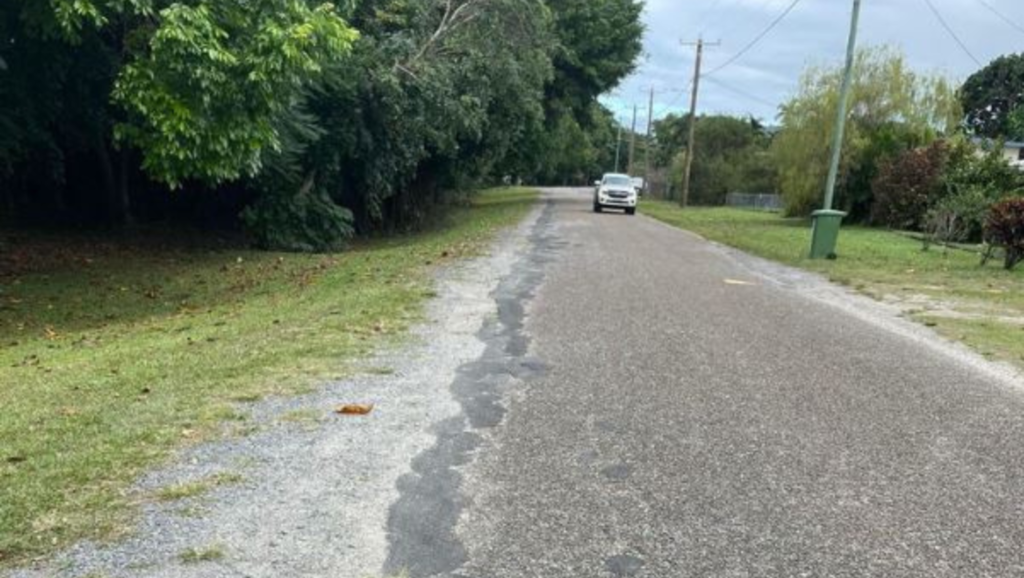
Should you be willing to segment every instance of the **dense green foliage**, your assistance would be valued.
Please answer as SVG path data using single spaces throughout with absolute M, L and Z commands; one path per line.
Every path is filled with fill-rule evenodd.
M 301 0 L 277 0 L 255 4 L 229 1 L 191 6 L 176 3 L 160 11 L 160 25 L 148 40 L 148 49 L 121 69 L 114 88 L 113 99 L 127 112 L 127 119 L 116 126 L 116 135 L 144 152 L 143 168 L 155 178 L 177 187 L 185 178 L 217 182 L 258 175 L 267 150 L 280 150 L 280 124 L 288 109 L 302 96 L 302 91 L 329 65 L 342 59 L 358 36 L 327 3 L 313 9 Z
M 1007 163 L 998 147 L 980 149 L 962 138 L 938 141 L 927 147 L 909 150 L 882 163 L 872 187 L 874 198 L 872 217 L 873 223 L 906 230 L 922 230 L 928 233 L 927 242 L 948 242 L 966 240 L 980 240 L 984 221 L 991 205 L 1009 196 L 1019 194 L 1024 183 L 1024 174 Z
M 692 167 L 690 202 L 699 205 L 724 205 L 726 195 L 733 192 L 770 193 L 775 191 L 775 173 L 768 153 L 771 137 L 757 120 L 720 115 L 699 117 L 694 131 L 698 144 Z M 680 190 L 688 141 L 689 115 L 670 115 L 654 124 L 657 143 L 656 166 L 669 168 L 672 188 Z
M 937 211 L 939 218 L 946 216 L 954 218 L 960 223 L 959 237 L 980 240 L 985 217 L 991 205 L 1008 197 L 1017 196 L 1024 192 L 1024 173 L 1008 164 L 997 146 L 979 150 L 976 146 L 962 140 L 956 142 L 950 153 L 943 177 L 943 196 L 934 206 L 932 218 Z
M 874 180 L 880 160 L 911 148 L 928 144 L 942 135 L 954 131 L 960 119 L 960 109 L 954 90 L 942 77 L 922 75 L 910 70 L 900 52 L 886 48 L 861 49 L 857 56 L 836 201 L 837 207 L 850 213 L 853 220 L 864 220 L 869 214 L 872 200 L 870 183 Z M 805 72 L 795 96 L 780 108 L 781 132 L 774 141 L 772 149 L 779 176 L 779 186 L 789 214 L 803 215 L 820 206 L 827 169 L 843 67 L 812 68 Z
M 595 99 L 631 72 L 641 48 L 640 4 L 635 0 L 356 0 L 332 4 L 314 0 L 192 0 L 13 0 L 0 8 L 0 202 L 9 221 L 17 223 L 119 223 L 200 214 L 231 226 L 245 207 L 246 223 L 260 245 L 319 249 L 337 247 L 351 231 L 397 230 L 416 226 L 473 185 L 510 176 L 526 180 L 579 181 L 607 166 L 614 151 L 614 122 Z
M 617 127 L 611 113 L 595 101 L 596 96 L 611 89 L 634 69 L 634 62 L 641 52 L 643 28 L 640 19 L 642 5 L 638 2 L 619 0 L 546 0 L 552 10 L 554 30 L 559 42 L 553 52 L 553 77 L 545 89 L 545 121 L 524 153 L 523 162 L 515 167 L 519 174 L 545 182 L 564 184 L 583 184 L 611 168 L 614 163 Z

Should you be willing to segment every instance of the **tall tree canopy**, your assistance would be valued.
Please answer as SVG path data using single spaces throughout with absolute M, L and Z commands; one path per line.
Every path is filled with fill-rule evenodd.
M 615 86 L 634 70 L 642 49 L 643 26 L 641 21 L 642 3 L 636 0 L 546 0 L 552 11 L 554 42 L 552 57 L 554 76 L 546 87 L 545 110 L 545 125 L 534 140 L 538 145 L 532 152 L 532 162 L 527 165 L 527 174 L 553 183 L 587 182 L 590 176 L 609 170 L 614 158 L 616 128 L 614 119 L 609 111 L 596 102 L 597 97 Z M 577 147 L 576 151 L 565 149 L 567 144 Z
M 999 57 L 969 77 L 961 89 L 961 99 L 965 113 L 965 120 L 968 130 L 977 136 L 1017 140 L 1024 140 L 1024 53 Z
M 695 129 L 698 144 L 692 167 L 691 182 L 691 200 L 694 204 L 713 205 L 723 204 L 729 192 L 769 193 L 774 191 L 774 172 L 768 152 L 771 139 L 764 127 L 755 119 L 720 115 L 700 116 Z M 672 169 L 673 186 L 679 187 L 682 179 L 682 166 L 688 146 L 689 114 L 668 116 L 654 124 L 657 143 L 656 165 Z

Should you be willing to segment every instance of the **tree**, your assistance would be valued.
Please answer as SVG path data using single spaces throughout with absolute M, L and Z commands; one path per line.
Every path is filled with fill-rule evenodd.
M 15 0 L 0 10 L 0 33 L 4 34 L 5 88 L 0 91 L 0 124 L 18 125 L 0 145 L 0 164 L 6 165 L 6 176 L 0 172 L 9 206 L 43 207 L 43 215 L 53 210 L 75 215 L 74 203 L 88 216 L 95 204 L 108 206 L 111 222 L 120 223 L 128 219 L 129 189 L 145 180 L 137 171 L 141 164 L 151 177 L 176 187 L 188 178 L 214 184 L 259 172 L 263 155 L 280 148 L 280 120 L 302 99 L 302 93 L 324 70 L 345 56 L 355 36 L 332 4 L 311 5 L 304 0 L 267 0 L 254 4 L 245 0 L 188 3 L 165 0 L 54 0 L 47 2 Z M 47 191 L 48 202 L 39 202 L 39 191 Z M 95 189 L 105 191 L 98 204 Z
M 351 210 L 357 232 L 404 229 L 423 223 L 435 208 L 492 173 L 520 148 L 543 122 L 543 87 L 551 76 L 548 11 L 526 9 L 537 5 L 529 0 L 432 0 L 428 2 L 405 2 L 397 0 L 366 0 L 358 5 L 350 22 L 362 31 L 345 66 L 330 69 L 323 85 L 309 98 L 309 119 L 299 117 L 295 134 L 307 136 L 291 148 L 302 152 L 279 159 L 283 170 L 275 170 L 273 182 L 260 183 L 266 194 L 286 198 L 265 201 L 269 207 L 300 191 L 321 195 Z
M 173 203 L 192 213 L 204 197 L 225 197 L 261 246 L 299 250 L 335 250 L 354 232 L 403 230 L 424 222 L 439 208 L 484 181 L 508 174 L 577 180 L 608 165 L 615 131 L 611 115 L 595 99 L 632 70 L 641 45 L 640 4 L 634 0 L 347 0 L 338 7 L 316 0 L 13 0 L 0 6 L 0 198 L 9 214 L 34 214 L 51 223 L 57 214 L 85 222 L 125 223 L 130 210 L 159 219 Z
M 559 103 L 566 105 L 580 115 L 585 114 L 592 99 L 613 88 L 635 68 L 636 60 L 642 49 L 643 26 L 640 19 L 643 4 L 634 0 L 548 0 L 554 19 L 554 28 L 557 44 L 553 57 L 555 76 L 548 88 L 549 96 Z
M 190 178 L 216 183 L 259 174 L 265 152 L 281 150 L 280 122 L 289 109 L 300 103 L 304 92 L 325 68 L 338 64 L 358 36 L 327 3 L 312 8 L 302 0 L 274 0 L 255 3 L 223 0 L 194 6 L 176 3 L 158 12 L 160 24 L 148 40 L 147 51 L 132 59 L 119 73 L 113 93 L 114 101 L 128 112 L 127 118 L 116 125 L 116 135 L 142 150 L 144 170 L 173 187 Z
M 848 123 L 843 145 L 837 201 L 837 206 L 851 213 L 853 219 L 867 218 L 872 203 L 870 184 L 875 176 L 879 160 L 910 148 L 926 145 L 943 135 L 953 133 L 959 122 L 960 110 L 954 90 L 942 76 L 919 74 L 909 69 L 902 54 L 894 48 L 881 47 L 861 49 L 856 56 Z M 780 108 L 781 131 L 774 140 L 772 154 L 779 173 L 779 186 L 790 215 L 805 215 L 819 207 L 827 171 L 833 125 L 838 102 L 842 67 L 811 67 L 803 75 L 796 95 Z
M 695 128 L 698 143 L 691 173 L 691 199 L 694 204 L 715 205 L 723 204 L 729 192 L 769 192 L 774 190 L 774 172 L 768 152 L 770 140 L 762 125 L 754 119 L 720 115 L 701 116 Z M 685 162 L 685 152 L 688 148 L 688 131 L 689 115 L 670 115 L 654 125 L 659 154 L 655 158 L 657 166 L 672 166 L 673 186 L 681 186 L 682 172 L 680 163 Z
M 1024 88 L 1024 53 L 999 57 L 969 77 L 960 90 L 960 95 L 965 114 L 965 122 L 968 129 L 974 135 L 997 139 L 1024 140 Z
M 533 177 L 550 182 L 567 182 L 585 173 L 593 175 L 609 170 L 614 158 L 615 127 L 612 114 L 595 102 L 597 97 L 614 87 L 634 70 L 642 48 L 643 27 L 640 17 L 643 5 L 635 0 L 546 0 L 551 11 L 553 40 L 551 56 L 553 75 L 546 85 L 544 102 L 545 120 L 543 131 L 533 142 L 538 145 L 530 151 L 536 171 Z M 576 157 L 581 166 L 568 166 L 563 150 L 555 149 L 553 143 L 564 142 L 564 130 L 575 130 L 574 125 L 587 137 L 581 145 L 592 150 Z

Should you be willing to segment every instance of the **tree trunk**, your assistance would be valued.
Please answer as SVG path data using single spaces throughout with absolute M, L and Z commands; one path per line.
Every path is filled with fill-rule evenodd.
M 130 219 L 127 188 L 126 152 L 121 151 L 119 171 L 115 172 L 114 164 L 105 138 L 102 134 L 97 136 L 96 151 L 103 183 L 107 205 L 108 219 L 109 224 L 115 227 L 125 226 L 130 223 Z

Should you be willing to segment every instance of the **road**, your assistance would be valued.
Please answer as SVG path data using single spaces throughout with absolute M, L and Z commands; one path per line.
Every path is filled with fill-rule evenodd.
M 452 388 L 466 418 L 437 429 L 437 443 L 413 462 L 413 470 L 399 481 L 400 498 L 390 507 L 387 573 L 475 578 L 636 576 L 641 577 L 1024 577 L 1024 391 L 1019 382 L 864 299 L 826 288 L 809 289 L 800 275 L 747 258 L 641 216 L 591 213 L 587 190 L 551 190 L 520 266 L 495 293 L 500 317 L 480 333 L 487 352 L 462 368 Z
M 186 449 L 175 462 L 142 478 L 137 489 L 142 505 L 131 533 L 113 543 L 79 543 L 57 557 L 10 573 L 14 578 L 281 578 L 462 578 L 1019 577 L 1024 576 L 1024 383 L 1017 374 L 992 365 L 878 304 L 817 278 L 726 249 L 639 215 L 591 212 L 589 190 L 546 190 L 542 208 L 496 243 L 491 254 L 439 272 L 436 297 L 406 345 L 381 352 L 367 364 L 390 369 L 325 384 L 302 397 L 269 399 L 245 406 L 255 431 Z M 216 472 L 239 472 L 241 480 L 185 501 L 145 501 L 158 487 L 207 480 Z M 340 399 L 372 402 L 376 409 L 363 419 L 340 418 L 331 412 Z M 212 552 L 199 562 L 182 557 L 187 552 Z M 309 423 L 295 423 L 296 414 L 314 416 Z

